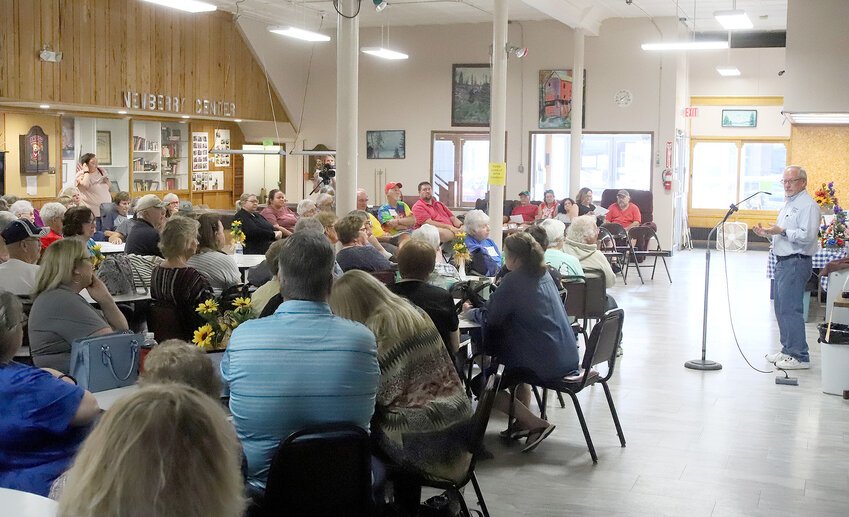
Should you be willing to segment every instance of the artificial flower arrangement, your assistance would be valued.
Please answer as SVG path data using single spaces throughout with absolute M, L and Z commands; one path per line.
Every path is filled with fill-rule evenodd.
M 453 243 L 453 247 L 455 259 L 460 260 L 466 260 L 470 259 L 470 252 L 468 247 L 465 242 L 466 236 L 465 232 L 461 232 L 454 238 Z
M 230 232 L 233 239 L 234 243 L 244 244 L 246 237 L 242 229 L 242 225 L 241 221 L 235 220 L 231 223 Z
M 93 265 L 96 269 L 104 259 L 104 256 L 101 251 L 101 244 L 95 244 L 91 249 L 92 256 L 93 260 Z
M 228 310 L 223 310 L 215 299 L 209 299 L 199 304 L 195 310 L 208 322 L 195 330 L 192 342 L 207 351 L 222 350 L 226 347 L 233 329 L 246 321 L 256 317 L 249 297 L 238 297 L 231 303 L 232 308 Z
M 821 225 L 819 234 L 820 240 L 820 244 L 822 248 L 841 248 L 846 245 L 847 237 L 846 233 L 847 229 L 846 225 L 847 213 L 840 206 L 835 205 L 833 209 L 835 215 L 830 223 Z
M 838 205 L 838 200 L 836 197 L 836 190 L 834 187 L 834 182 L 829 182 L 828 184 L 824 183 L 822 185 L 814 194 L 814 198 L 820 207 L 828 208 L 837 207 Z

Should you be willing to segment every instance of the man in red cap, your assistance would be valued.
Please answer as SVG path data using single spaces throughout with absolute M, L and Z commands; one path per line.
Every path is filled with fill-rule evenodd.
M 378 219 L 386 233 L 392 236 L 391 242 L 400 248 L 406 241 L 410 239 L 412 229 L 416 223 L 416 219 L 410 208 L 402 199 L 402 194 L 401 190 L 404 186 L 400 183 L 390 182 L 385 187 L 387 202 L 380 206 L 378 213 Z

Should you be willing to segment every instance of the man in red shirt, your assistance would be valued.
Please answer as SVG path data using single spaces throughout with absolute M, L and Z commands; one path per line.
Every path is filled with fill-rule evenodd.
M 539 211 L 539 206 L 530 203 L 530 195 L 529 191 L 525 190 L 519 193 L 519 198 L 520 204 L 514 208 L 511 215 L 522 215 L 524 223 L 532 223 L 534 222 Z
M 433 199 L 433 189 L 430 182 L 424 181 L 418 184 L 418 191 L 421 198 L 412 206 L 412 213 L 416 219 L 415 229 L 425 224 L 429 224 L 436 227 L 440 233 L 440 242 L 446 242 L 455 238 L 457 234 L 461 233 L 462 222 L 442 203 Z
M 621 224 L 626 230 L 641 224 L 641 215 L 638 207 L 634 204 L 630 202 L 630 195 L 628 191 L 623 189 L 618 191 L 617 196 L 617 203 L 611 204 L 606 215 L 606 221 Z

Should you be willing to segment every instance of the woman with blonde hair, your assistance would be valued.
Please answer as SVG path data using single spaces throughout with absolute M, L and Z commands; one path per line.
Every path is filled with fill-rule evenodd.
M 227 239 L 224 228 L 219 215 L 212 213 L 202 214 L 198 219 L 199 226 L 198 239 L 199 243 L 197 253 L 188 259 L 187 265 L 196 269 L 206 277 L 213 289 L 223 290 L 240 283 L 241 276 L 232 257 L 224 253 L 223 249 Z
M 274 228 L 258 210 L 258 200 L 256 194 L 244 192 L 236 203 L 237 212 L 234 217 L 234 221 L 240 221 L 242 230 L 245 235 L 244 254 L 264 254 L 272 242 L 282 237 L 282 232 Z
M 334 282 L 328 303 L 335 314 L 366 325 L 375 335 L 381 374 L 371 432 L 381 451 L 393 462 L 433 478 L 460 481 L 467 470 L 471 456 L 467 448 L 466 434 L 471 414 L 471 406 L 439 333 L 429 317 L 406 300 L 390 292 L 381 282 L 363 271 L 351 270 Z M 417 507 L 421 489 L 410 486 L 403 489 L 403 505 L 412 508 Z M 396 502 L 399 496 L 396 483 Z
M 221 396 L 222 384 L 220 377 L 207 353 L 200 348 L 185 341 L 175 339 L 171 339 L 160 343 L 152 349 L 145 359 L 144 366 L 144 372 L 139 378 L 139 384 L 143 386 L 159 384 L 178 384 L 192 387 L 217 400 Z
M 154 268 L 151 275 L 151 299 L 160 306 L 174 309 L 181 328 L 173 329 L 173 336 L 189 341 L 198 327 L 204 324 L 204 320 L 194 311 L 197 306 L 212 296 L 212 289 L 207 279 L 199 271 L 188 265 L 188 259 L 196 253 L 198 246 L 198 235 L 199 223 L 192 219 L 180 216 L 173 216 L 167 220 L 161 234 L 158 246 L 165 259 Z
M 34 300 L 29 319 L 28 332 L 31 353 L 35 366 L 52 368 L 69 374 L 71 345 L 76 339 L 128 329 L 128 324 L 103 282 L 95 276 L 93 260 L 84 242 L 78 239 L 62 239 L 53 243 L 45 250 L 36 280 L 36 286 L 33 295 Z M 79 294 L 85 288 L 89 295 L 100 307 L 102 314 L 96 310 Z
M 73 186 L 68 186 L 60 191 L 59 196 L 57 196 L 57 202 L 59 202 L 66 206 L 66 208 L 70 208 L 75 206 L 79 206 L 80 202 L 80 191 L 77 187 Z
M 179 385 L 152 385 L 119 399 L 104 416 L 84 443 L 67 475 L 67 482 L 59 500 L 58 516 L 65 517 L 241 517 L 245 507 L 240 469 L 240 448 L 235 432 L 220 404 L 193 388 Z

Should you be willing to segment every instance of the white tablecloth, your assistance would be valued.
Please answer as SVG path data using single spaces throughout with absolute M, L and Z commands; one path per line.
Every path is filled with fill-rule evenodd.
M 847 248 L 820 248 L 812 258 L 812 268 L 817 269 L 823 269 L 827 264 L 833 260 L 840 259 L 847 257 Z M 770 280 L 774 278 L 776 259 L 773 248 L 770 247 L 767 266 L 767 276 Z M 828 280 L 825 276 L 820 279 L 820 284 L 823 290 L 827 292 Z
M 4 488 L 0 488 L 0 512 L 3 516 L 26 517 L 52 517 L 56 514 L 58 507 L 58 503 L 47 498 L 35 494 Z
M 231 256 L 233 256 L 236 263 L 237 267 L 241 269 L 253 267 L 261 263 L 265 258 L 265 256 L 261 254 L 236 254 Z
M 125 250 L 125 244 L 114 244 L 107 241 L 98 241 L 94 244 L 100 245 L 100 249 L 101 253 L 105 254 L 116 253 L 123 253 Z

